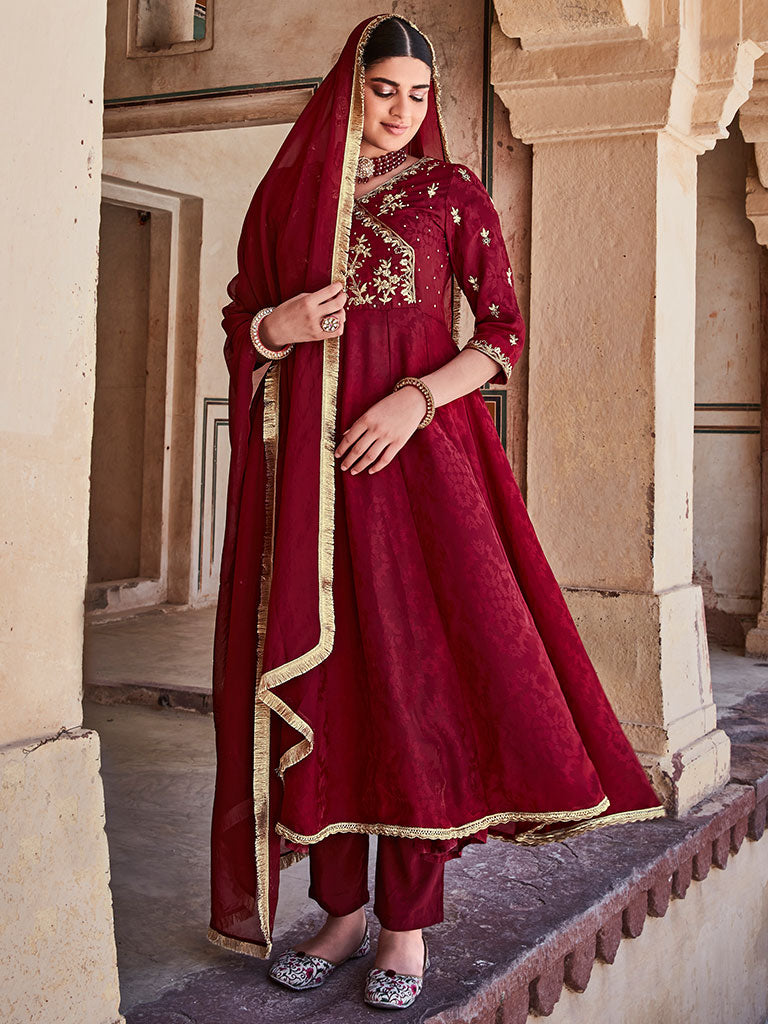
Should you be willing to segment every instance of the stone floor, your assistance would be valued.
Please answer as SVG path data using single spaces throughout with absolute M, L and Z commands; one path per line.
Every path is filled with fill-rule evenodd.
M 268 1024 L 297 1020 L 368 1020 L 376 1011 L 363 1005 L 357 993 L 369 961 L 349 965 L 316 993 L 291 995 L 264 978 L 269 962 L 233 954 L 208 943 L 208 840 L 215 761 L 212 716 L 151 703 L 113 705 L 84 700 L 84 724 L 100 733 L 121 991 L 121 1009 L 130 1024 L 171 1024 L 194 1021 L 198 1024 L 232 1024 L 256 1020 Z M 509 843 L 491 842 L 466 848 L 463 857 L 446 864 L 445 921 L 426 932 L 440 951 L 446 978 L 456 957 L 453 988 L 473 985 L 473 976 L 494 968 L 487 955 L 473 958 L 467 948 L 465 923 L 471 916 L 479 943 L 494 949 L 494 907 L 500 899 L 514 906 L 517 922 L 533 925 L 542 914 L 542 898 L 530 881 L 557 883 L 559 868 L 575 856 L 566 843 L 525 850 Z M 182 613 L 157 612 L 89 627 L 85 662 L 86 680 L 117 684 L 209 687 L 213 610 Z M 325 914 L 307 897 L 307 858 L 283 871 L 274 937 L 276 952 L 321 924 Z M 712 647 L 710 654 L 716 701 L 721 709 L 734 707 L 749 693 L 768 689 L 768 663 L 742 657 L 732 649 Z M 652 841 L 651 825 L 664 828 L 675 823 L 663 820 L 590 832 L 590 847 L 603 858 L 616 829 L 633 830 Z M 372 836 L 369 870 L 372 893 L 377 839 Z M 403 1019 L 418 1019 L 428 1008 L 418 1007 L 402 1013 Z M 531 936 L 513 931 L 509 942 L 525 944 Z
M 147 684 L 153 686 L 211 688 L 210 656 L 216 607 L 177 610 L 172 606 L 160 606 L 128 617 L 91 619 L 86 628 L 84 640 L 84 677 L 87 684 Z

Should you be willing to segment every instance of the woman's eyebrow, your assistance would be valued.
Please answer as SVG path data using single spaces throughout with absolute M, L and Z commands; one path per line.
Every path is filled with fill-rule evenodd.
M 399 83 L 382 77 L 374 77 L 369 80 L 370 81 L 382 82 L 398 88 Z M 424 89 L 429 87 L 429 83 L 424 84 L 411 86 L 411 88 L 416 89 Z

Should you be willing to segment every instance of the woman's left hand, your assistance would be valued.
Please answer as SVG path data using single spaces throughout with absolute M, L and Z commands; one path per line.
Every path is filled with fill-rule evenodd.
M 418 427 L 427 410 L 426 399 L 417 387 L 409 385 L 391 393 L 373 405 L 345 431 L 335 451 L 336 457 L 344 459 L 340 464 L 343 470 L 351 469 L 353 475 L 367 468 L 369 473 L 373 473 L 387 466 Z

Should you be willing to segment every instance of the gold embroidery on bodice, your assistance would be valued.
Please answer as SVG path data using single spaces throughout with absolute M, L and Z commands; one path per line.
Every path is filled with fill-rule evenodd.
M 362 224 L 383 239 L 386 245 L 393 250 L 393 256 L 379 259 L 375 267 L 366 267 L 370 280 L 360 280 L 357 273 L 371 252 L 365 235 L 361 234 L 350 253 L 361 248 L 361 242 L 365 247 L 364 254 L 353 265 L 350 261 L 348 288 L 351 304 L 370 304 L 375 298 L 382 304 L 392 301 L 398 287 L 406 303 L 416 303 L 415 278 L 416 265 L 414 249 L 396 232 L 378 217 L 361 207 L 354 207 L 353 214 Z M 376 289 L 376 296 L 366 290 L 369 283 Z M 397 257 L 397 270 L 391 264 Z
M 414 248 L 382 218 L 393 212 L 407 208 L 406 189 L 385 195 L 376 215 L 367 208 L 365 201 L 420 169 L 426 158 L 422 157 L 385 182 L 355 199 L 353 206 L 353 220 L 380 238 L 391 252 L 390 256 L 380 258 L 372 265 L 372 241 L 362 230 L 350 247 L 346 284 L 350 305 L 382 305 L 392 302 L 398 293 L 403 302 L 416 304 L 416 263 Z

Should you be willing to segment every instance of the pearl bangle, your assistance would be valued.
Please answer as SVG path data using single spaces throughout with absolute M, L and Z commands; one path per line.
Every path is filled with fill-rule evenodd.
M 431 391 L 424 381 L 416 377 L 405 377 L 398 381 L 393 389 L 393 393 L 407 385 L 412 385 L 416 387 L 421 391 L 425 398 L 427 403 L 427 410 L 421 421 L 418 425 L 417 429 L 422 429 L 431 423 L 435 413 L 435 404 L 433 395 Z
M 259 335 L 259 325 L 262 319 L 274 310 L 274 307 L 266 307 L 255 314 L 251 322 L 250 329 L 251 342 L 254 348 L 263 358 L 270 360 L 278 360 L 286 357 L 295 348 L 295 342 L 278 350 L 272 350 L 266 347 L 261 341 Z

